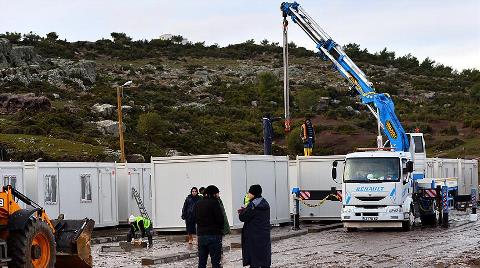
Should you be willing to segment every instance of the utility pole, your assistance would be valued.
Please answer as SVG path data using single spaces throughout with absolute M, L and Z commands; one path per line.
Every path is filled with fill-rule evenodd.
M 117 86 L 117 106 L 118 118 L 118 122 L 119 140 L 121 153 L 120 158 L 120 162 L 125 163 L 126 161 L 125 154 L 124 139 L 123 130 L 123 126 L 122 117 L 123 119 L 122 110 L 122 104 L 123 88 L 130 85 L 133 81 L 127 81 L 126 83 L 121 86 Z

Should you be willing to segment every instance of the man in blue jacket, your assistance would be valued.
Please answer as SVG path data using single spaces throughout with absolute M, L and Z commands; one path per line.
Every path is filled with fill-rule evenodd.
M 262 119 L 263 130 L 264 144 L 264 155 L 272 155 L 272 144 L 274 136 L 273 127 L 272 128 L 272 123 L 281 119 L 281 117 L 277 117 L 271 118 L 270 114 L 266 113 Z

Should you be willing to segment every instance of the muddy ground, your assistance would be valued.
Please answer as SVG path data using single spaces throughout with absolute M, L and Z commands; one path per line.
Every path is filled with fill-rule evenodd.
M 450 228 L 446 229 L 439 227 L 423 227 L 417 226 L 412 232 L 403 232 L 395 230 L 376 230 L 347 233 L 343 228 L 308 234 L 272 243 L 272 267 L 480 267 L 480 222 L 470 223 L 466 212 L 451 212 L 450 217 Z M 141 267 L 140 260 L 141 256 L 146 255 L 157 256 L 175 252 L 195 251 L 194 247 L 190 248 L 183 243 L 171 243 L 160 237 L 155 242 L 154 249 L 129 253 L 103 253 L 99 252 L 101 245 L 95 245 L 93 249 L 95 267 Z M 241 267 L 241 250 L 233 249 L 224 255 L 224 267 Z M 195 267 L 198 259 L 190 259 L 184 261 L 156 266 L 154 267 Z M 291 232 L 287 227 L 276 229 L 274 233 Z M 226 242 L 233 241 L 238 238 L 236 235 L 227 237 Z

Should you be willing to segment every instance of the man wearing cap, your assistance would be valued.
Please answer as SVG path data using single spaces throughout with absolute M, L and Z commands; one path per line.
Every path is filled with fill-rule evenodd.
M 130 229 L 129 233 L 127 235 L 127 242 L 131 242 L 133 237 L 133 239 L 135 239 L 136 233 L 136 231 L 140 231 L 142 239 L 143 238 L 147 235 L 149 246 L 147 247 L 151 248 L 153 245 L 153 240 L 151 232 L 153 228 L 152 229 L 151 221 L 147 218 L 140 216 L 135 217 L 134 215 L 130 215 L 129 219 Z
M 199 260 L 198 265 L 199 268 L 205 268 L 207 263 L 208 257 L 210 255 L 212 266 L 212 268 L 217 268 L 222 267 L 220 263 L 222 250 L 222 237 L 224 226 L 224 218 L 220 204 L 218 200 L 219 190 L 215 185 L 209 185 L 204 192 L 204 198 L 197 202 L 195 209 L 195 217 L 197 225 L 198 249 Z
M 238 210 L 240 221 L 244 222 L 241 239 L 243 266 L 258 267 L 271 267 L 271 252 L 270 221 L 270 208 L 268 203 L 262 196 L 262 189 L 260 185 L 257 184 L 250 186 L 248 194 L 250 201 L 246 207 Z

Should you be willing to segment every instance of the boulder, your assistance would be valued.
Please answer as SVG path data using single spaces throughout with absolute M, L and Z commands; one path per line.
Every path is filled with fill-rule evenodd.
M 117 137 L 118 137 L 119 133 L 118 132 L 118 125 L 119 125 L 118 121 L 108 120 L 103 120 L 101 121 L 95 122 L 97 129 L 105 135 L 111 135 Z M 122 127 L 123 125 L 123 129 L 125 132 L 125 125 L 123 122 Z
M 91 108 L 93 112 L 99 114 L 104 117 L 108 117 L 112 116 L 116 108 L 116 107 L 110 104 L 102 104 L 96 103 Z

